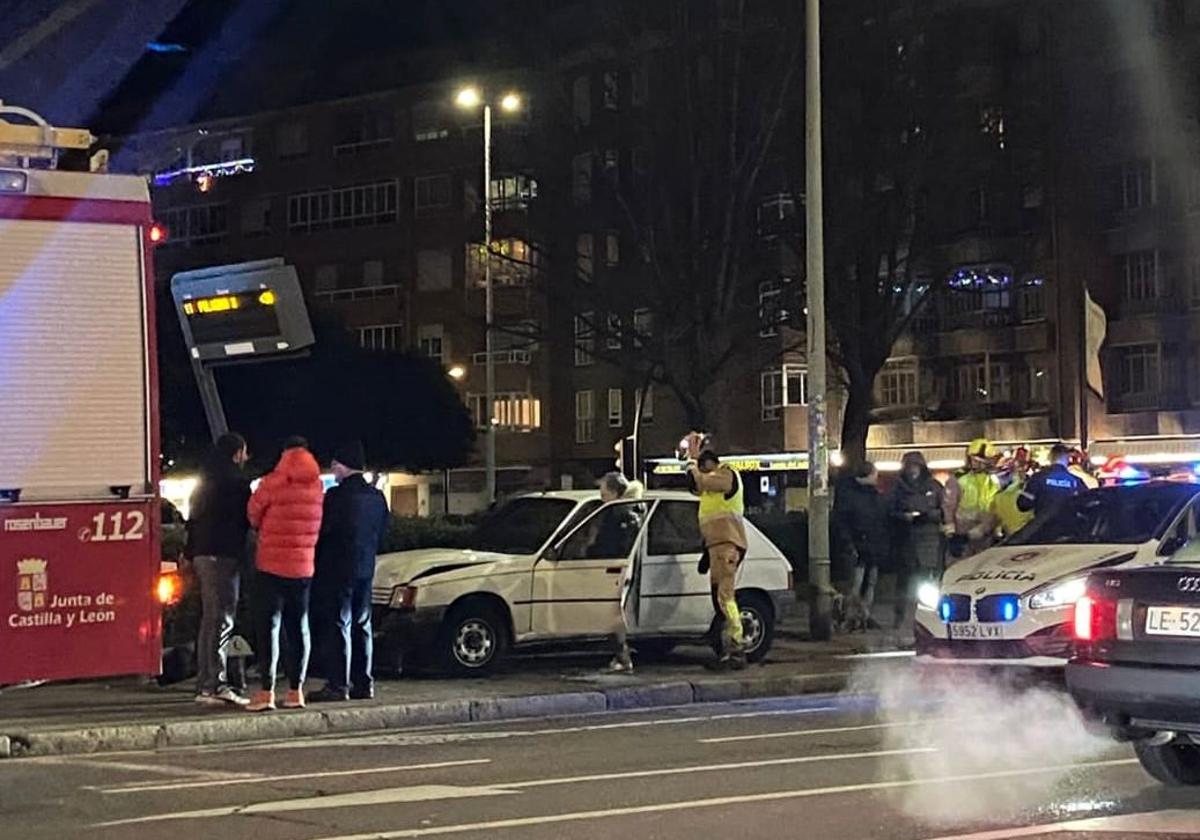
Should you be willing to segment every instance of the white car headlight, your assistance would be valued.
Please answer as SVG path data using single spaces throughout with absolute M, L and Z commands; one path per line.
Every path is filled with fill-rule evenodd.
M 917 602 L 919 607 L 929 610 L 937 610 L 941 597 L 940 588 L 938 585 L 931 582 L 925 582 L 918 587 L 917 594 Z
M 1075 577 L 1046 586 L 1032 593 L 1029 599 L 1029 608 L 1034 609 L 1056 608 L 1074 604 L 1086 593 L 1087 577 Z

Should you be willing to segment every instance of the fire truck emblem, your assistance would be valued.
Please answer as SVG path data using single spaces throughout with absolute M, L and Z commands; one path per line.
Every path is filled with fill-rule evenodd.
M 28 558 L 17 561 L 18 573 L 17 598 L 19 610 L 26 612 L 45 609 L 48 604 L 48 596 L 47 561 L 39 558 Z

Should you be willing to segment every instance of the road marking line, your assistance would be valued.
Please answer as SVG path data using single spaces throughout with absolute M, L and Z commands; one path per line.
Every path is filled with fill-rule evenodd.
M 466 823 L 443 826 L 325 837 L 319 840 L 397 840 L 484 831 L 493 832 L 506 829 L 602 819 L 607 818 L 776 801 L 949 783 L 995 779 L 1031 774 L 1058 773 L 1076 769 L 1134 764 L 1136 759 L 1119 760 L 1052 766 L 957 776 L 948 776 L 909 780 L 886 781 L 819 788 L 800 789 L 608 809 L 499 820 L 488 822 Z
M 115 769 L 133 772 L 150 773 L 188 778 L 196 778 L 212 780 L 239 780 L 255 778 L 258 774 L 213 770 L 207 771 L 169 765 L 149 764 L 105 760 L 99 757 L 90 757 L 57 756 L 53 757 L 45 757 L 43 763 L 58 765 L 69 765 L 103 769 Z
M 720 771 L 818 763 L 826 761 L 862 759 L 937 752 L 931 748 L 864 752 L 825 756 L 806 756 L 765 760 L 665 768 L 529 780 L 518 782 L 503 782 L 476 787 L 454 787 L 454 798 L 470 798 L 477 789 L 482 797 L 542 787 L 606 781 L 613 781 Z M 272 813 L 276 811 L 317 810 L 367 804 L 388 804 L 423 800 L 408 798 L 409 792 L 435 788 L 441 790 L 447 786 L 421 785 L 333 795 L 262 802 L 247 806 L 227 807 L 185 812 L 165 813 L 96 824 L 95 828 L 120 825 L 238 815 L 250 813 Z M 440 795 L 428 798 L 452 798 Z
M 1103 833 L 1109 834 L 1135 832 L 1150 834 L 1189 834 L 1194 832 L 1200 820 L 1200 811 L 1176 810 L 1092 818 L 1019 828 L 992 830 L 982 832 L 939 837 L 931 840 L 1005 840 L 1066 832 Z
M 389 805 L 455 799 L 510 795 L 516 792 L 497 787 L 477 786 L 467 787 L 448 785 L 419 785 L 399 788 L 391 788 L 250 804 L 240 806 L 224 807 L 119 820 L 94 824 L 95 828 L 112 827 L 172 820 L 216 818 L 230 816 L 270 814 L 315 810 L 351 808 L 373 805 Z
M 413 765 L 395 766 L 339 771 L 330 771 L 271 776 L 259 774 L 238 774 L 234 777 L 191 782 L 182 782 L 170 784 L 153 782 L 139 783 L 120 786 L 91 786 L 83 789 L 98 791 L 105 794 L 121 794 L 166 791 L 235 785 L 250 783 L 266 783 L 324 778 L 331 778 L 435 769 L 492 763 L 490 759 L 477 759 L 450 761 Z
M 792 730 L 781 732 L 697 739 L 700 744 L 716 744 L 745 741 L 845 733 L 862 731 L 921 726 L 925 724 L 935 724 L 940 725 L 953 721 L 960 721 L 979 719 L 980 718 L 924 718 L 913 721 L 801 730 Z

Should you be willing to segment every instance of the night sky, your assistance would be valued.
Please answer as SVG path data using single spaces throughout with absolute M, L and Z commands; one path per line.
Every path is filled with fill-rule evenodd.
M 11 103 L 33 108 L 59 124 L 83 124 L 100 133 L 122 133 L 424 81 L 477 64 L 483 59 L 484 41 L 503 3 L 480 0 L 5 0 L 5 25 L 0 28 L 0 97 Z

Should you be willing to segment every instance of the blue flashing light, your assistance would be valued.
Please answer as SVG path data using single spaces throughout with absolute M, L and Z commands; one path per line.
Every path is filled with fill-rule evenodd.
M 952 610 L 952 606 L 950 602 L 947 598 L 943 597 L 939 605 L 939 614 L 944 624 L 945 623 L 949 623 L 951 618 Z
M 183 45 L 176 43 L 168 43 L 152 41 L 146 44 L 147 51 L 158 53 L 184 53 L 188 51 Z
M 1016 604 L 1013 602 L 1007 602 L 1003 605 L 1002 612 L 1003 617 L 1006 622 L 1011 622 L 1016 618 L 1017 608 Z

